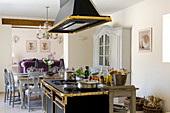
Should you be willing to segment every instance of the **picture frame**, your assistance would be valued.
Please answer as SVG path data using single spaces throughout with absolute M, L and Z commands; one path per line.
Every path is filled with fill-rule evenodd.
M 150 27 L 143 29 L 139 30 L 139 51 L 146 52 L 151 52 L 152 50 L 152 27 Z
M 35 40 L 26 40 L 26 52 L 37 52 L 37 41 Z
M 43 40 L 45 41 L 40 41 L 40 52 L 50 52 L 51 47 L 50 46 L 50 41 L 47 41 Z

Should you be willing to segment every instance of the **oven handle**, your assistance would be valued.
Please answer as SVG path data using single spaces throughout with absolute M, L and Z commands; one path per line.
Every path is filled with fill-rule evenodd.
M 51 95 L 49 96 L 48 93 L 46 91 L 43 91 L 43 92 L 49 99 L 52 99 L 52 96 Z M 51 96 L 51 97 L 50 96 Z
M 55 97 L 55 100 L 64 106 L 66 105 L 62 102 L 64 101 L 62 101 L 57 97 Z
M 66 106 L 62 107 L 55 101 L 53 101 L 55 104 L 56 105 L 61 109 L 64 109 L 65 107 Z

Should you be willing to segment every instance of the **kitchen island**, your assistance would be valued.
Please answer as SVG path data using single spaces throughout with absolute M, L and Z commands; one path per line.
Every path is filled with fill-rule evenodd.
M 63 80 L 42 80 L 43 89 L 44 97 L 44 111 L 47 113 L 109 113 L 109 99 L 108 90 L 96 88 L 97 89 L 79 89 L 75 87 L 73 86 L 75 85 L 70 85 L 70 81 L 68 84 L 63 82 L 67 82 Z M 72 81 L 75 82 L 77 81 Z
M 136 89 L 133 85 L 131 86 L 107 86 L 103 85 L 98 88 L 94 89 L 79 89 L 70 84 L 70 81 L 66 81 L 69 83 L 65 83 L 67 82 L 63 80 L 42 80 L 42 82 L 44 89 L 44 111 L 47 113 L 113 113 L 113 98 L 116 97 L 124 97 L 126 96 L 131 97 L 131 102 L 130 113 L 136 113 Z M 72 81 L 73 83 L 77 81 Z

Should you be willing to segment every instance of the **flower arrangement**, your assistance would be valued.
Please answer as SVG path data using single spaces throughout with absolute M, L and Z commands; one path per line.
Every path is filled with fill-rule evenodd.
M 54 52 L 50 54 L 49 54 L 47 58 L 43 58 L 43 62 L 47 65 L 48 65 L 48 71 L 51 72 L 51 65 L 54 64 L 54 55 L 57 53 Z
M 123 68 L 123 69 L 118 70 L 114 70 L 114 68 L 110 69 L 112 70 L 108 70 L 109 74 L 112 75 L 127 75 L 131 72 L 128 72 L 128 70 Z

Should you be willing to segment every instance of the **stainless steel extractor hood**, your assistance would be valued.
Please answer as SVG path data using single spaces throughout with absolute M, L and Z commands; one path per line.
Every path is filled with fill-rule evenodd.
M 60 9 L 57 16 L 55 21 L 53 27 L 52 27 L 46 31 L 52 33 L 76 33 L 83 30 L 108 22 L 113 20 L 111 18 L 110 16 L 100 16 L 99 14 L 93 5 L 90 0 L 60 0 Z

